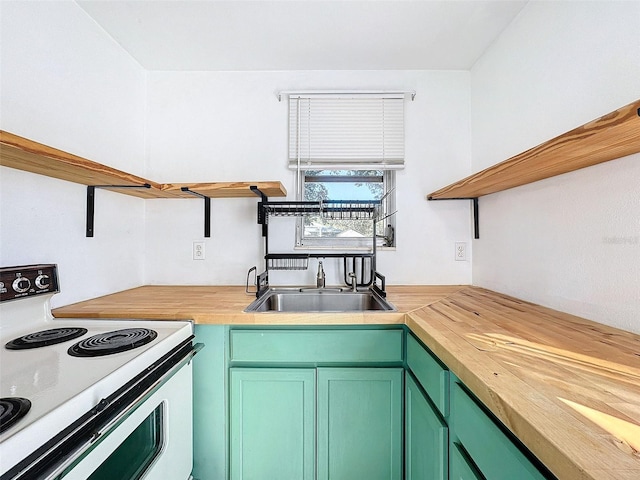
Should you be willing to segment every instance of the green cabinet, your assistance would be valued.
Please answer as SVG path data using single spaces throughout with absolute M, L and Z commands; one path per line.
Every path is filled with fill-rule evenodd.
M 538 480 L 555 477 L 488 411 L 447 367 L 411 333 L 400 328 L 306 327 L 234 327 L 229 330 L 226 358 L 228 369 L 228 455 L 230 480 L 486 480 Z M 196 472 L 214 471 L 204 458 L 209 436 L 205 437 L 196 417 Z M 216 398 L 214 391 L 202 390 L 195 411 L 202 419 L 207 410 L 202 399 Z M 203 369 L 200 376 L 212 376 Z
M 461 445 L 458 443 L 452 443 L 451 449 L 450 466 L 450 480 L 485 480 L 481 473 L 473 466 L 462 449 Z
M 349 480 L 356 479 L 379 480 L 402 480 L 402 384 L 403 370 L 399 368 L 318 368 L 318 480 Z
M 312 480 L 317 475 L 318 480 L 349 480 L 355 478 L 366 478 L 370 480 L 402 480 L 402 368 L 230 368 L 230 480 Z
M 409 373 L 407 373 L 405 383 L 405 480 L 446 480 L 448 476 L 448 429 L 445 423 Z
M 235 480 L 313 480 L 315 476 L 315 458 L 316 436 L 315 431 L 316 399 L 316 371 L 312 369 L 260 368 L 231 368 L 230 373 L 230 479 Z
M 467 389 L 455 376 L 451 386 L 451 415 L 450 419 L 452 450 L 455 448 L 464 454 L 483 476 L 492 480 L 539 480 L 555 478 L 540 462 L 503 427 Z
M 268 365 L 296 366 L 361 365 L 389 366 L 402 365 L 403 359 L 403 346 L 404 330 L 400 328 L 340 328 L 298 327 L 296 328 L 239 328 L 230 330 L 230 363 L 235 366 Z
M 446 418 L 449 414 L 449 371 L 445 365 L 441 363 L 438 358 L 425 347 L 411 334 L 407 334 L 406 351 L 407 366 L 442 416 Z
M 228 327 L 221 325 L 208 325 L 196 324 L 194 328 L 196 337 L 194 341 L 206 345 L 198 354 L 193 361 L 193 447 L 194 463 L 192 475 L 196 479 L 224 480 L 228 478 L 228 434 L 227 430 L 228 420 L 227 404 L 228 398 L 226 343 L 228 336 Z
M 540 462 L 496 419 L 485 408 L 430 350 L 425 347 L 411 334 L 407 333 L 406 352 L 407 366 L 405 400 L 405 460 L 407 480 L 428 479 L 473 480 L 538 480 L 554 478 Z
M 229 450 L 231 480 L 349 480 L 363 478 L 369 480 L 403 480 L 403 377 L 404 330 L 400 328 L 279 328 L 233 328 L 229 335 Z

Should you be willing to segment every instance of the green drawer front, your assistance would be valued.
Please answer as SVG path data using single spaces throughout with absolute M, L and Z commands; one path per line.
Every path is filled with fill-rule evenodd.
M 407 362 L 408 366 L 420 383 L 422 387 L 444 417 L 449 416 L 449 371 L 436 360 L 412 335 L 407 334 Z
M 400 364 L 403 359 L 403 330 L 399 329 L 332 329 L 328 330 L 318 329 L 261 329 L 257 330 L 230 330 L 230 354 L 231 362 L 246 363 L 328 364 L 351 363 Z
M 450 459 L 450 480 L 485 480 L 481 473 L 479 473 L 475 467 L 469 463 L 459 444 L 453 443 L 452 445 Z
M 453 432 L 485 477 L 492 480 L 541 480 L 546 478 L 484 411 L 476 402 L 457 382 L 453 382 L 452 391 L 451 422 Z

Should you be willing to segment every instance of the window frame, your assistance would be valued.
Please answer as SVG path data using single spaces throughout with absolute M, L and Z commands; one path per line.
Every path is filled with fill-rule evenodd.
M 376 225 L 376 235 L 377 239 L 376 248 L 396 248 L 396 222 L 395 217 L 396 205 L 395 190 L 396 170 L 382 170 L 382 185 L 384 194 L 382 199 L 380 211 Z M 358 237 L 316 237 L 304 236 L 304 217 L 300 217 L 296 219 L 295 234 L 295 249 L 318 249 L 329 250 L 333 249 L 348 250 L 372 250 L 372 236 Z M 297 200 L 304 201 L 304 195 L 306 180 L 306 170 L 301 169 L 297 176 Z M 354 177 L 345 175 L 335 177 L 335 182 L 346 181 L 353 181 Z M 363 167 L 355 165 L 351 168 L 341 168 L 341 170 L 360 171 Z M 330 198 L 330 200 L 359 200 L 351 198 Z M 320 170 L 316 167 L 308 170 Z M 387 243 L 390 236 L 391 244 Z

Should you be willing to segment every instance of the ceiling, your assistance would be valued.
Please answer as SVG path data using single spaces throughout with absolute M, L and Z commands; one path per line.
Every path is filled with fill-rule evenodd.
M 357 1 L 339 0 L 258 1 L 242 0 L 227 1 L 207 0 L 194 1 L 128 0 L 76 0 L 79 5 L 146 70 L 193 71 L 302 70 L 409 70 L 413 69 L 468 70 L 522 9 L 527 0 L 379 0 Z

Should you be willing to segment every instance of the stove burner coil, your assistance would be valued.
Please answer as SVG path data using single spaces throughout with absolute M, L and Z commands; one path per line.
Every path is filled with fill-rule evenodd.
M 0 398 L 0 434 L 16 423 L 27 414 L 31 407 L 31 403 L 28 399 L 19 397 L 8 397 L 4 398 Z
M 56 344 L 77 338 L 87 333 L 87 328 L 65 328 L 63 327 L 40 331 L 28 334 L 10 341 L 4 346 L 8 349 L 13 350 L 17 350 L 37 348 Z
M 85 339 L 71 346 L 68 350 L 68 355 L 79 357 L 91 357 L 108 355 L 134 349 L 144 345 L 152 341 L 157 337 L 157 333 L 153 330 L 142 328 L 128 328 L 95 335 Z

